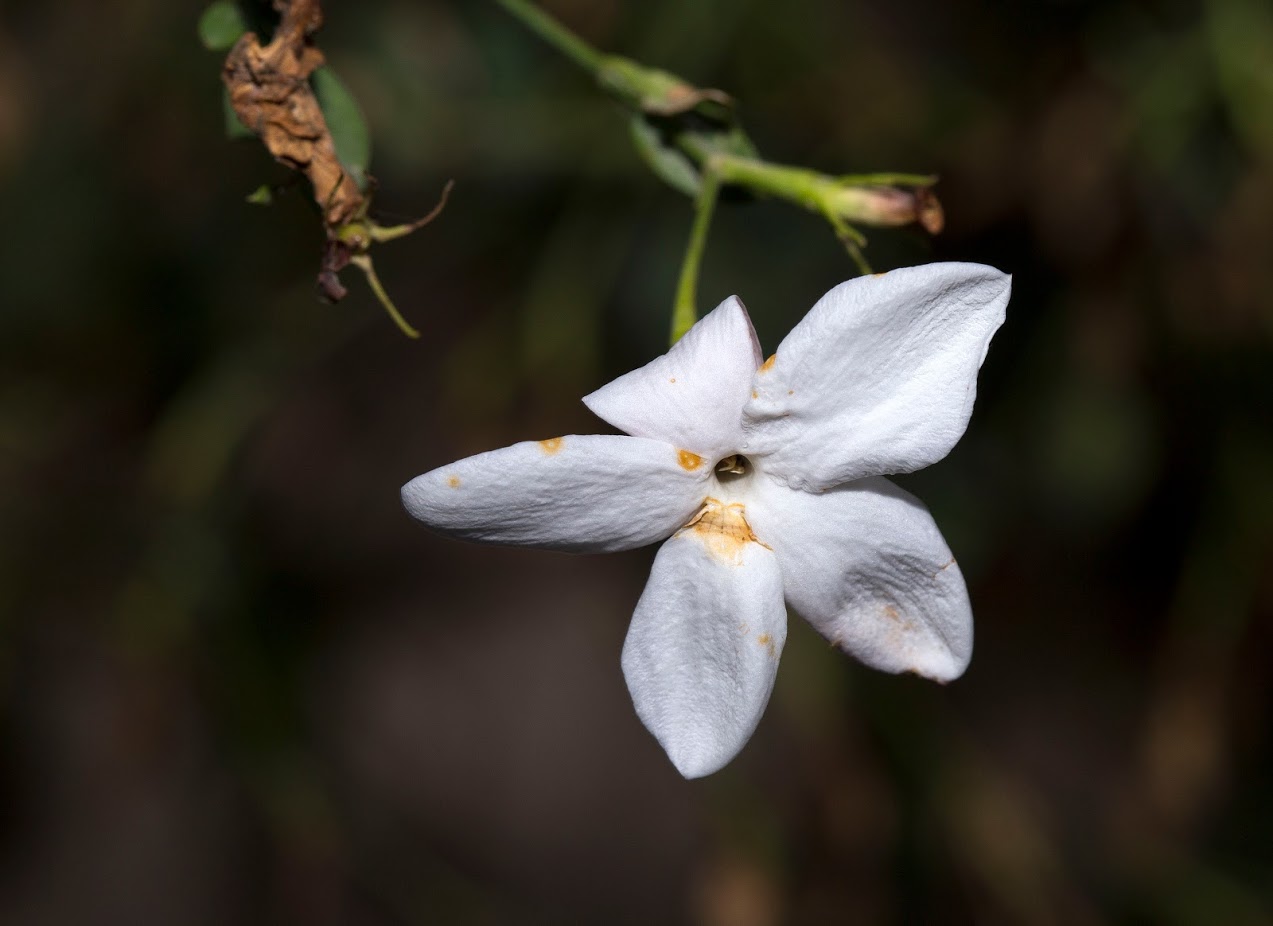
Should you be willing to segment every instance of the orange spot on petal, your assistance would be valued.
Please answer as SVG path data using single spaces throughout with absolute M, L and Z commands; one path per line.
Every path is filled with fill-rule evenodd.
M 451 488 L 456 489 L 460 487 L 461 481 L 458 476 L 452 475 L 447 477 L 447 485 Z
M 743 551 L 748 543 L 755 543 L 764 546 L 756 537 L 745 518 L 745 506 L 740 503 L 724 504 L 714 497 L 707 497 L 699 510 L 675 536 L 695 536 L 715 558 L 733 565 L 741 565 Z
M 703 458 L 687 450 L 678 450 L 678 461 L 681 467 L 688 471 L 695 471 L 704 463 Z
M 770 370 L 776 361 L 776 353 L 769 356 L 760 367 L 760 372 L 766 372 Z
M 538 443 L 542 451 L 548 455 L 554 455 L 560 451 L 563 445 L 564 437 L 557 437 L 539 441 Z

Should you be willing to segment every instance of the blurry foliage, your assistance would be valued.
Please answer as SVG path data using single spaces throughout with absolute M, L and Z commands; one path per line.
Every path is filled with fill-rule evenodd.
M 0 803 L 5 813 L 0 922 L 786 922 L 1264 923 L 1273 915 L 1273 671 L 1273 261 L 1273 158 L 1267 117 L 1273 23 L 1260 0 L 1173 4 L 833 3 L 557 1 L 546 5 L 594 43 L 731 91 L 758 145 L 826 170 L 851 162 L 939 172 L 949 223 L 940 238 L 880 237 L 881 264 L 976 258 L 1015 273 L 1015 298 L 983 372 L 972 428 L 948 461 L 904 481 L 929 502 L 969 576 L 979 642 L 969 675 L 944 689 L 861 670 L 794 623 L 771 711 L 739 762 L 705 782 L 682 783 L 630 712 L 617 654 L 651 551 L 600 560 L 464 547 L 417 532 L 398 508 L 397 485 L 435 463 L 519 439 L 595 428 L 577 397 L 659 352 L 690 210 L 632 154 L 622 117 L 492 4 L 425 2 L 332 3 L 324 36 L 330 59 L 367 111 L 387 211 L 425 212 L 443 175 L 460 181 L 441 243 L 386 250 L 382 272 L 431 325 L 428 342 L 409 344 L 363 306 L 320 307 L 295 271 L 320 253 L 307 208 L 258 146 L 225 144 L 216 82 L 190 37 L 203 5 L 133 1 L 8 7 L 0 24 L 0 210 L 9 220 L 0 254 Z M 846 270 L 838 245 L 802 216 L 762 201 L 721 205 L 699 287 L 704 306 L 738 292 L 770 345 Z M 253 211 L 242 196 L 274 176 L 275 207 Z

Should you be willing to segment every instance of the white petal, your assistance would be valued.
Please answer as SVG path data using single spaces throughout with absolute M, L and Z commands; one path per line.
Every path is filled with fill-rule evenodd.
M 963 577 L 929 512 L 919 500 L 882 477 L 870 478 L 818 494 L 791 489 L 762 477 L 756 480 L 756 495 L 748 510 L 757 537 L 773 547 L 781 568 L 787 602 L 831 642 L 874 668 L 890 672 L 911 672 L 942 682 L 956 678 L 964 672 L 972 653 L 973 631 L 971 610 Z
M 749 739 L 767 704 L 787 632 L 779 569 L 773 552 L 757 542 L 746 540 L 721 517 L 703 519 L 670 539 L 659 550 L 647 585 L 638 604 L 623 650 L 622 666 L 638 715 L 685 778 L 708 775 L 728 763 Z
M 402 488 L 403 503 L 410 514 L 440 533 L 480 542 L 523 545 L 578 552 L 595 552 L 631 549 L 661 540 L 683 525 L 700 505 L 712 464 L 696 455 L 661 442 L 614 435 L 574 435 L 537 442 L 532 440 L 464 459 L 417 477 Z
M 756 374 L 753 397 L 744 409 L 745 453 L 767 459 L 759 465 L 770 475 L 796 488 L 824 489 L 866 476 L 915 471 L 944 457 L 964 433 L 974 403 L 977 373 L 994 332 L 1002 323 L 1010 291 L 1010 277 L 990 267 L 974 264 L 936 263 L 848 281 L 827 292 Z
M 622 376 L 583 399 L 588 408 L 604 420 L 628 434 L 661 440 L 690 449 L 714 461 L 741 448 L 741 409 L 750 396 L 752 378 L 762 357 L 747 311 L 737 297 L 730 297 L 697 323 L 665 354 L 636 370 Z

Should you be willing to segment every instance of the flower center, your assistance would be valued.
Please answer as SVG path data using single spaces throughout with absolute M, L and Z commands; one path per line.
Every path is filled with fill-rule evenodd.
M 714 467 L 716 478 L 722 482 L 734 481 L 751 473 L 752 465 L 746 457 L 740 454 L 731 454 L 718 461 Z

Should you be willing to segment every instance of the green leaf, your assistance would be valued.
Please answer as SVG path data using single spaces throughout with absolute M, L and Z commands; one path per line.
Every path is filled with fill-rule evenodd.
M 332 137 L 338 159 L 361 189 L 365 189 L 371 154 L 371 141 L 370 134 L 361 110 L 352 94 L 331 68 L 324 66 L 314 71 L 311 77 L 312 86 Z
M 205 9 L 198 22 L 198 34 L 203 45 L 208 49 L 214 51 L 223 51 L 228 49 L 248 30 L 237 5 L 231 0 L 218 0 Z
M 728 132 L 711 134 L 710 138 L 718 151 L 746 158 L 758 159 L 760 155 L 758 150 L 750 138 L 739 126 L 735 125 Z
M 698 165 L 682 149 L 683 143 L 692 150 L 716 152 L 746 158 L 759 158 L 758 150 L 746 134 L 737 124 L 724 127 L 705 121 L 692 111 L 684 115 L 669 119 L 634 112 L 629 121 L 633 141 L 641 157 L 657 176 L 676 190 L 692 197 L 697 196 L 701 183 L 701 175 Z M 731 193 L 737 195 L 739 191 L 731 187 Z
M 223 87 L 224 128 L 227 138 L 231 140 L 241 138 L 252 137 L 256 134 L 240 120 L 231 103 L 228 89 Z
M 266 206 L 271 205 L 273 201 L 273 190 L 267 183 L 260 186 L 246 197 L 246 202 L 250 204 Z
M 688 157 L 674 146 L 664 132 L 642 113 L 634 113 L 630 119 L 630 130 L 635 147 L 642 158 L 653 172 L 668 185 L 690 197 L 696 196 L 701 184 L 698 170 Z

